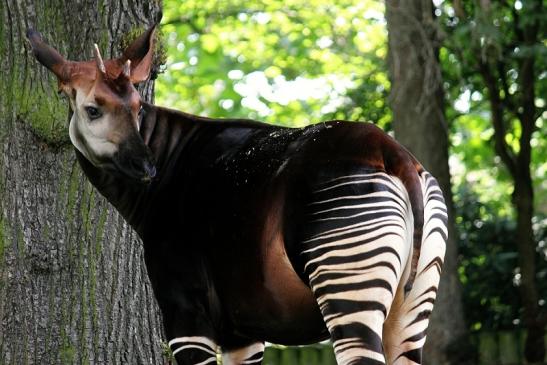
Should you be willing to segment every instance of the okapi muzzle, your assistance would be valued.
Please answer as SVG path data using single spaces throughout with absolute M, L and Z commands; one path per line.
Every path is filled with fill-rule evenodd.
M 144 116 L 141 99 L 134 85 L 147 79 L 151 69 L 155 31 L 155 25 L 129 45 L 120 58 L 103 60 L 97 45 L 94 46 L 95 59 L 90 61 L 68 61 L 53 48 L 45 43 L 39 33 L 30 29 L 26 32 L 36 59 L 55 74 L 58 80 L 59 90 L 68 96 L 73 113 L 69 127 L 70 139 L 75 148 L 94 166 L 121 178 L 147 183 L 155 177 L 156 171 L 151 152 L 139 133 L 140 125 Z
M 121 173 L 124 177 L 146 183 L 150 182 L 156 175 L 156 169 L 153 158 L 147 146 L 143 143 L 142 139 L 138 134 L 134 134 L 131 138 L 129 138 L 120 144 L 117 151 L 112 158 L 112 165 L 114 169 L 113 173 Z

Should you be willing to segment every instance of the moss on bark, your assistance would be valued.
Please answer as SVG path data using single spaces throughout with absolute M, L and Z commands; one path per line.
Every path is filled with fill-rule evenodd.
M 0 364 L 161 363 L 161 323 L 144 270 L 142 259 L 142 247 L 134 234 L 112 208 L 85 180 L 68 145 L 68 102 L 57 94 L 57 82 L 54 76 L 33 57 L 25 37 L 26 27 L 33 27 L 42 33 L 44 39 L 68 59 L 83 60 L 92 58 L 92 43 L 98 43 L 107 57 L 117 52 L 118 44 L 124 33 L 135 23 L 158 11 L 157 5 L 148 1 L 120 2 L 111 1 L 74 3 L 63 0 L 32 0 L 24 2 L 0 2 L 0 16 L 7 21 L 0 23 L 0 141 L 3 148 L 0 169 Z M 135 312 L 143 319 L 135 322 Z

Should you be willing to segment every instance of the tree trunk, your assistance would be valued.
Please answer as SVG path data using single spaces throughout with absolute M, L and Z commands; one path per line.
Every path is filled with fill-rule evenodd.
M 75 160 L 75 155 L 68 141 L 67 120 L 68 102 L 57 97 L 54 77 L 34 59 L 25 39 L 25 28 L 32 27 L 42 32 L 45 39 L 69 59 L 92 59 L 92 43 L 97 42 L 106 58 L 117 52 L 125 33 L 137 26 L 147 26 L 155 20 L 159 5 L 157 1 L 112 1 L 9 0 L 0 2 L 0 133 L 2 152 L 0 168 L 0 364 L 162 364 L 162 328 L 157 305 L 153 296 L 142 257 L 142 246 L 136 235 L 113 209 L 86 180 Z M 143 90 L 149 101 L 154 86 L 150 83 Z
M 507 92 L 507 76 L 504 72 L 505 66 L 502 60 L 477 60 L 477 71 L 481 75 L 488 90 L 492 121 L 494 132 L 495 151 L 504 163 L 514 182 L 512 201 L 516 216 L 516 243 L 521 280 L 519 289 L 522 305 L 523 324 L 527 331 L 524 354 L 528 363 L 542 363 L 546 353 L 544 338 L 546 331 L 547 313 L 539 305 L 539 297 L 537 284 L 536 243 L 533 234 L 532 219 L 534 215 L 534 191 L 530 168 L 531 162 L 531 138 L 536 128 L 535 123 L 538 117 L 535 102 L 536 73 L 535 69 L 536 57 L 540 57 L 535 52 L 531 52 L 522 57 L 518 57 L 518 82 L 520 95 L 512 95 Z M 512 15 L 517 29 L 524 28 L 517 35 L 518 44 L 530 48 L 539 43 L 539 18 L 528 22 L 519 22 L 519 18 Z M 519 140 L 519 149 L 515 152 L 506 141 L 507 114 L 511 110 L 515 113 L 520 123 L 521 129 Z M 542 2 L 527 3 L 529 13 L 542 14 Z M 495 63 L 503 65 L 496 75 L 491 65 Z
M 521 281 L 519 288 L 522 300 L 524 325 L 527 330 L 524 353 L 526 360 L 530 363 L 541 363 L 545 357 L 545 345 L 544 341 L 545 333 L 545 325 L 541 319 L 540 310 L 538 304 L 539 299 L 536 282 L 536 265 L 535 260 L 537 254 L 535 248 L 536 244 L 533 235 L 532 223 L 533 211 L 533 194 L 532 183 L 528 167 L 528 171 L 522 171 L 522 174 L 517 178 L 513 195 L 517 218 L 517 245 Z
M 526 360 L 530 363 L 543 363 L 546 354 L 545 341 L 546 313 L 540 309 L 538 290 L 536 282 L 537 278 L 536 270 L 537 244 L 533 235 L 532 220 L 534 213 L 534 189 L 530 170 L 531 160 L 531 142 L 532 135 L 535 130 L 536 108 L 535 86 L 536 78 L 535 64 L 537 55 L 535 54 L 520 59 L 519 82 L 522 93 L 522 112 L 519 117 L 522 130 L 519 142 L 520 149 L 516 158 L 516 173 L 513 177 L 515 184 L 513 195 L 513 203 L 516 211 L 517 221 L 517 247 L 519 254 L 519 265 L 521 273 L 521 284 L 519 288 L 523 304 L 523 315 L 527 333 L 524 352 Z M 526 46 L 532 47 L 539 43 L 541 39 L 539 35 L 540 22 L 536 19 L 533 23 L 524 25 L 523 41 Z M 532 6 L 532 11 L 542 14 L 542 1 L 537 1 L 526 6 Z
M 412 152 L 430 173 L 437 178 L 444 193 L 449 214 L 449 237 L 439 292 L 428 331 L 427 341 L 424 352 L 424 361 L 428 364 L 462 364 L 470 361 L 466 352 L 461 346 L 467 342 L 460 286 L 457 274 L 457 249 L 454 228 L 453 207 L 448 159 L 448 142 L 447 127 L 444 115 L 444 99 L 438 53 L 439 42 L 438 27 L 433 15 L 432 2 L 427 0 L 387 0 L 386 5 L 386 15 L 389 38 L 389 69 L 392 86 L 390 100 L 393 112 L 393 126 L 396 138 Z

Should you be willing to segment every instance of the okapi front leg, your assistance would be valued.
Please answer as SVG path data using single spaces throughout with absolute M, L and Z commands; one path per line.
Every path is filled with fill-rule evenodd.
M 400 181 L 380 171 L 340 177 L 325 184 L 315 192 L 308 213 L 307 238 L 303 243 L 303 254 L 306 262 L 305 269 L 332 339 L 338 365 L 370 365 L 385 364 L 382 336 L 383 325 L 389 311 L 410 252 L 412 241 L 412 215 L 406 192 Z
M 245 347 L 239 349 L 233 350 L 223 353 L 222 358 L 222 365 L 258 365 L 262 363 L 264 350 L 265 347 L 263 342 L 257 342 L 252 344 Z
M 207 337 L 199 336 L 189 336 L 185 337 L 178 337 L 169 341 L 169 346 L 176 360 L 178 365 L 210 365 L 217 364 L 217 346 L 215 342 Z

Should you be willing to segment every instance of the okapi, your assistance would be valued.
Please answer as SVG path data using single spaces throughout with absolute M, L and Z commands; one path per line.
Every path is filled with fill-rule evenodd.
M 163 317 L 167 339 L 178 364 L 217 364 L 217 350 L 222 349 L 223 364 L 261 364 L 265 341 L 289 345 L 312 343 L 331 338 L 339 365 L 378 364 L 420 364 L 425 333 L 436 296 L 445 251 L 447 211 L 438 184 L 405 148 L 372 124 L 341 121 L 331 121 L 302 128 L 285 128 L 244 119 L 211 119 L 144 103 L 133 85 L 148 79 L 152 63 L 155 25 L 134 41 L 119 58 L 104 61 L 95 46 L 95 60 L 80 62 L 66 60 L 43 41 L 39 33 L 29 29 L 27 35 L 37 60 L 57 76 L 60 90 L 68 96 L 73 113 L 68 130 L 81 168 L 98 191 L 105 196 L 142 238 L 149 277 Z

